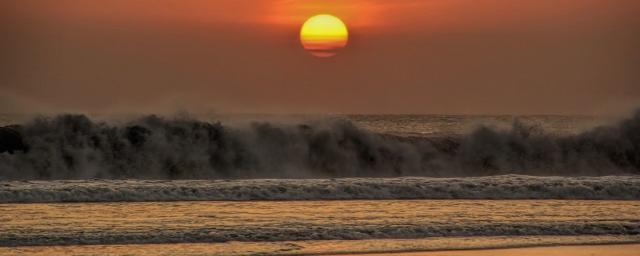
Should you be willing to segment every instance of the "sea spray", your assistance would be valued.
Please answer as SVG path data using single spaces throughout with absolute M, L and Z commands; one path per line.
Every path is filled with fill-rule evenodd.
M 168 119 L 155 116 L 149 116 L 118 124 L 94 121 L 83 115 L 64 115 L 38 118 L 24 124 L 20 129 L 29 148 L 27 153 L 0 154 L 0 180 L 36 179 L 47 180 L 72 179 L 122 179 L 126 178 L 149 179 L 217 179 L 383 177 L 418 176 L 445 177 L 499 175 L 503 174 L 585 176 L 640 174 L 640 112 L 631 118 L 615 125 L 601 127 L 575 135 L 558 135 L 546 133 L 541 129 L 516 122 L 510 130 L 499 130 L 482 127 L 466 135 L 438 138 L 402 137 L 375 133 L 361 129 L 345 120 L 312 121 L 297 125 L 260 122 L 245 126 L 232 126 L 186 118 Z

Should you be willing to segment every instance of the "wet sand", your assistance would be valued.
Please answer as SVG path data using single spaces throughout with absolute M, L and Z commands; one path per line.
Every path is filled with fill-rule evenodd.
M 524 248 L 502 249 L 472 250 L 444 251 L 420 252 L 365 254 L 373 256 L 381 255 L 396 256 L 557 256 L 636 256 L 640 255 L 640 244 L 625 244 L 623 245 L 596 245 L 574 246 L 563 246 L 541 247 Z

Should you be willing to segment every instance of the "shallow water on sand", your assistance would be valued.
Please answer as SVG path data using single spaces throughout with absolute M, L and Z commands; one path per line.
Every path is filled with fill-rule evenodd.
M 0 246 L 38 245 L 166 243 L 248 241 L 345 240 L 364 239 L 410 239 L 430 237 L 540 235 L 640 235 L 640 201 L 524 200 L 382 200 L 364 201 L 312 201 L 186 202 L 100 203 L 5 204 L 0 204 Z
M 501 236 L 499 237 L 442 237 L 419 239 L 338 240 L 312 241 L 252 242 L 196 243 L 109 245 L 35 246 L 13 247 L 0 247 L 0 255 L 30 255 L 45 256 L 68 255 L 172 255 L 187 255 L 191 256 L 218 255 L 236 256 L 253 255 L 364 255 L 370 254 L 375 255 L 440 256 L 503 255 L 508 256 L 553 255 L 592 256 L 636 256 L 636 252 L 640 246 L 640 236 L 515 236 L 509 237 Z
M 538 247 L 503 249 L 479 250 L 467 250 L 449 251 L 427 252 L 413 252 L 395 253 L 367 254 L 371 256 L 379 255 L 394 256 L 537 256 L 541 255 L 550 256 L 637 256 L 640 249 L 640 244 L 630 244 L 626 245 L 597 245 L 575 246 L 560 246 Z

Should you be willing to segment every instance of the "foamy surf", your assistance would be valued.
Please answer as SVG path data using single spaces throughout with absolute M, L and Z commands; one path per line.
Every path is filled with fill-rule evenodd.
M 540 177 L 516 175 L 503 175 L 497 176 L 457 178 L 430 178 L 420 177 L 384 178 L 305 179 L 209 180 L 178 180 L 174 181 L 124 180 L 32 181 L 0 181 L 0 202 L 5 203 L 79 202 L 146 201 L 233 201 L 256 200 L 345 200 L 368 199 L 566 199 L 635 200 L 640 199 L 640 176 L 568 177 Z

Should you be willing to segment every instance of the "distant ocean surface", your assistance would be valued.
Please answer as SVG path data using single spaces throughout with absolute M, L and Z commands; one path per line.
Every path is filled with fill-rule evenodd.
M 511 129 L 514 122 L 519 121 L 525 124 L 538 127 L 549 133 L 562 135 L 575 134 L 597 126 L 605 124 L 610 118 L 587 116 L 538 115 L 530 116 L 520 116 L 506 115 L 494 116 L 486 115 L 482 116 L 466 115 L 352 115 L 344 117 L 355 123 L 360 127 L 374 132 L 401 135 L 404 136 L 440 136 L 468 134 L 479 127 L 484 126 L 492 127 L 498 129 Z
M 175 120 L 153 119 L 130 122 L 131 117 L 99 117 L 69 116 L 32 122 L 30 116 L 0 116 L 0 125 L 21 124 L 33 148 L 29 153 L 0 154 L 0 255 L 294 255 L 502 248 L 530 246 L 640 243 L 640 177 L 636 175 L 633 136 L 637 117 L 615 125 L 601 118 L 578 116 L 453 116 L 431 115 L 281 116 L 209 116 Z M 447 168 L 461 168 L 455 175 L 445 175 Z M 624 158 L 610 157 L 611 152 L 627 152 Z M 539 155 L 550 148 L 558 151 L 557 155 Z M 501 149 L 477 146 L 502 144 Z M 317 145 L 325 140 L 333 143 Z

